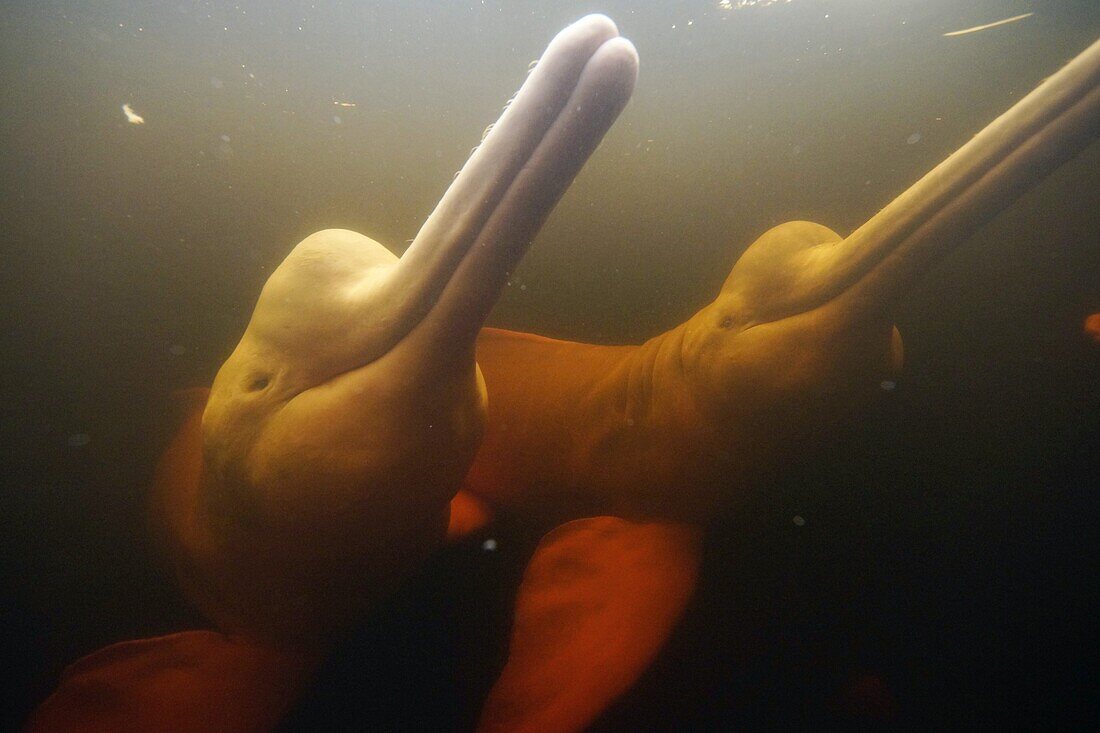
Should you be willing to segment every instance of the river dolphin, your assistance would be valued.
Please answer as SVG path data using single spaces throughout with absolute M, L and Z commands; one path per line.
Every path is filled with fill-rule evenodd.
M 488 432 L 454 509 L 452 535 L 467 533 L 500 512 L 561 523 L 542 540 L 529 563 L 518 594 L 507 662 L 482 711 L 480 731 L 559 733 L 582 730 L 633 683 L 658 652 L 690 598 L 698 567 L 703 527 L 761 489 L 784 462 L 804 451 L 805 440 L 867 404 L 902 366 L 902 340 L 892 321 L 895 306 L 924 272 L 998 212 L 1100 135 L 1100 45 L 1097 41 L 845 238 L 819 224 L 796 220 L 768 230 L 739 257 L 715 300 L 680 325 L 637 346 L 592 345 L 486 328 L 478 339 L 477 355 L 490 394 Z
M 475 338 L 511 272 L 555 205 L 631 96 L 637 73 L 637 53 L 607 17 L 592 14 L 556 35 L 512 102 L 459 173 L 402 257 L 362 234 L 336 229 L 317 232 L 297 244 L 264 285 L 247 329 L 208 390 L 192 391 L 193 412 L 158 468 L 153 515 L 185 594 L 217 626 L 218 632 L 193 632 L 114 645 L 77 662 L 31 720 L 30 730 L 252 731 L 273 728 L 331 644 L 444 539 L 451 499 L 460 487 L 484 432 L 487 392 L 475 362 Z

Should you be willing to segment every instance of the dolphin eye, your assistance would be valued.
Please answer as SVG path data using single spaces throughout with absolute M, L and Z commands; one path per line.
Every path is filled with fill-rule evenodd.
M 253 392 L 265 389 L 270 385 L 270 376 L 265 374 L 253 376 L 248 385 L 248 390 Z

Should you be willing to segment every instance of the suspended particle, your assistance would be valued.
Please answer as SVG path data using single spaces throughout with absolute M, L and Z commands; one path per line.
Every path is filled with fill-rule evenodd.
M 952 37 L 970 34 L 971 33 L 978 32 L 1016 22 L 1033 16 L 1035 12 L 1029 12 L 996 21 L 964 29 L 955 31 L 948 32 L 943 34 L 944 37 Z
M 122 111 L 130 124 L 137 125 L 142 125 L 146 122 L 143 117 L 135 113 L 130 104 L 127 103 L 122 105 Z

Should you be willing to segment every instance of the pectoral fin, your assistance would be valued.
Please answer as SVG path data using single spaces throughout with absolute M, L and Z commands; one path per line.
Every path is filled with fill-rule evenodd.
M 459 491 L 450 503 L 450 516 L 446 535 L 448 541 L 458 541 L 480 530 L 489 524 L 493 518 L 493 512 L 487 504 L 469 491 Z
M 478 731 L 561 733 L 582 730 L 635 682 L 657 654 L 688 603 L 694 588 L 700 559 L 701 529 L 690 525 L 664 522 L 633 522 L 613 517 L 599 517 L 568 522 L 543 538 L 527 568 L 517 598 L 509 656 L 503 672 L 490 693 L 479 723 Z
M 27 733 L 117 733 L 157 731 L 164 733 L 198 733 L 202 732 L 243 733 L 272 730 L 294 701 L 307 678 L 308 666 L 301 660 L 244 639 L 208 631 L 191 631 L 159 637 L 118 643 L 95 652 L 67 667 L 57 690 L 34 713 L 27 726 Z

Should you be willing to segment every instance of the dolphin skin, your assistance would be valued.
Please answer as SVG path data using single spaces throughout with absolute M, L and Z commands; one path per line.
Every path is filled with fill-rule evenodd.
M 606 16 L 592 14 L 556 35 L 515 98 L 457 176 L 402 258 L 361 234 L 343 230 L 318 231 L 297 245 L 266 282 L 241 341 L 219 371 L 209 392 L 191 391 L 192 413 L 158 468 L 153 515 L 185 594 L 220 631 L 194 632 L 113 645 L 70 666 L 56 692 L 32 716 L 30 730 L 100 730 L 247 731 L 273 728 L 335 639 L 444 539 L 451 499 L 460 487 L 484 432 L 487 394 L 475 361 L 475 339 L 508 276 L 565 190 L 627 102 L 633 90 L 639 60 L 633 47 Z
M 485 705 L 479 727 L 482 731 L 581 731 L 633 683 L 658 652 L 690 598 L 704 526 L 760 490 L 788 456 L 798 455 L 807 437 L 860 410 L 902 366 L 902 344 L 891 313 L 915 280 L 968 235 L 1100 135 L 1100 45 L 1097 41 L 847 237 L 811 222 L 789 222 L 764 233 L 736 262 L 716 299 L 682 324 L 638 346 L 590 345 L 492 329 L 481 332 L 477 353 L 490 395 L 487 435 L 455 506 L 451 533 L 458 536 L 501 512 L 560 523 L 538 546 L 520 585 L 507 662 Z

